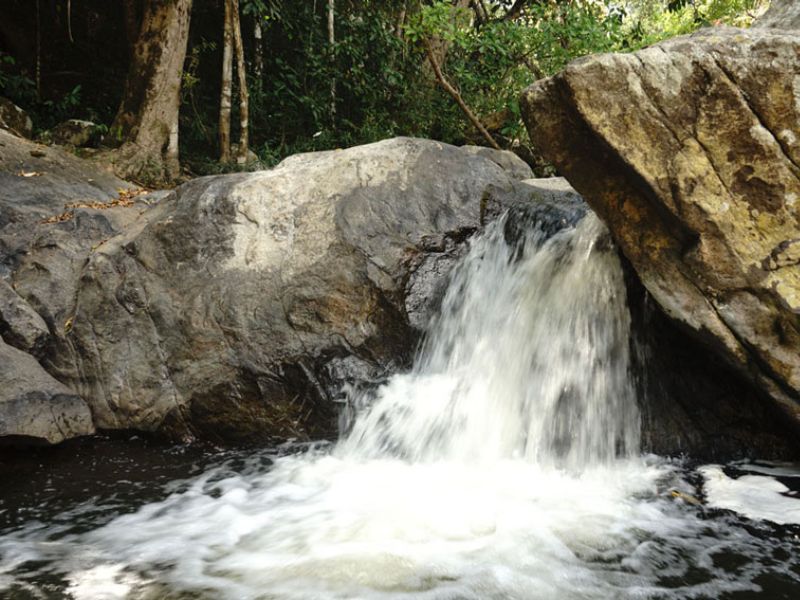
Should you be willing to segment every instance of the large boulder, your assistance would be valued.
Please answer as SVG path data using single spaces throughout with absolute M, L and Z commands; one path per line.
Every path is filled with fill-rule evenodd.
M 538 82 L 524 92 L 521 105 L 532 138 L 606 222 L 643 283 L 666 313 L 747 377 L 783 412 L 785 421 L 800 426 L 800 280 L 800 105 L 797 100 L 800 71 L 800 38 L 791 32 L 766 29 L 741 30 L 719 27 L 674 39 L 630 55 L 598 55 L 573 62 L 559 76 Z
M 141 212 L 149 206 L 144 196 L 129 196 L 133 186 L 103 169 L 58 148 L 42 146 L 0 130 L 0 278 L 13 283 L 16 293 L 32 306 L 51 327 L 62 327 L 71 312 L 81 271 L 89 255 L 98 243 L 114 235 L 138 219 Z
M 269 171 L 199 178 L 181 186 L 115 235 L 94 243 L 77 274 L 65 269 L 76 288 L 66 302 L 47 303 L 44 294 L 55 273 L 36 274 L 26 257 L 12 275 L 15 291 L 38 309 L 54 335 L 44 363 L 50 372 L 89 403 L 97 428 L 158 431 L 177 437 L 201 437 L 222 440 L 328 433 L 335 425 L 335 401 L 342 384 L 377 381 L 392 370 L 409 363 L 421 332 L 444 289 L 448 272 L 464 250 L 466 240 L 479 226 L 488 206 L 528 195 L 532 192 L 492 160 L 437 142 L 401 138 L 351 149 L 293 156 Z
M 530 166 L 518 156 L 512 152 L 507 150 L 498 150 L 483 146 L 469 145 L 461 146 L 461 151 L 471 155 L 481 156 L 496 163 L 515 179 L 524 180 L 533 178 L 534 174 Z

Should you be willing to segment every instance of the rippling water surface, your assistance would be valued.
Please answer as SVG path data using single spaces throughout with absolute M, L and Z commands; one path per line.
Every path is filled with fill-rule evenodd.
M 526 239 L 506 242 L 502 221 L 477 240 L 456 273 L 413 369 L 375 390 L 351 398 L 352 415 L 338 443 L 282 446 L 268 450 L 213 452 L 148 443 L 103 441 L 53 453 L 14 457 L 0 474 L 0 597 L 18 598 L 443 599 L 800 598 L 799 471 L 796 466 L 759 463 L 702 466 L 639 454 L 639 413 L 630 382 L 628 359 L 629 322 L 620 267 L 601 224 L 591 215 L 546 241 L 534 230 Z

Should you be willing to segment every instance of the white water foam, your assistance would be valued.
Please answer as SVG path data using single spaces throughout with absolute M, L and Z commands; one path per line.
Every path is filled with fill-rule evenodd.
M 616 253 L 610 248 L 604 226 L 592 213 L 575 228 L 563 231 L 543 243 L 534 231 L 521 250 L 504 242 L 502 222 L 477 241 L 453 278 L 440 314 L 411 373 L 397 376 L 381 389 L 368 410 L 360 412 L 350 435 L 338 445 L 336 455 L 352 457 L 394 456 L 415 462 L 435 460 L 482 461 L 516 458 L 540 465 L 560 465 L 576 469 L 636 454 L 639 443 L 639 415 L 629 375 L 629 321 L 622 272 Z
M 65 574 L 78 598 L 120 593 L 132 598 L 172 597 L 287 600 L 326 599 L 505 600 L 717 597 L 725 592 L 758 590 L 756 567 L 739 567 L 735 577 L 716 565 L 716 555 L 727 552 L 756 555 L 752 540 L 708 521 L 667 498 L 675 476 L 672 464 L 638 457 L 639 418 L 628 374 L 628 319 L 620 265 L 599 221 L 593 215 L 546 241 L 534 234 L 523 244 L 506 244 L 501 221 L 477 240 L 457 272 L 412 372 L 394 377 L 372 394 L 352 398 L 358 412 L 347 435 L 333 448 L 280 458 L 268 469 L 258 459 L 234 473 L 223 467 L 210 470 L 166 498 L 85 533 L 51 533 L 36 524 L 0 541 L 0 576 L 27 561 L 40 560 Z
M 737 478 L 728 477 L 720 465 L 707 465 L 699 469 L 705 479 L 704 489 L 709 506 L 733 511 L 752 519 L 767 520 L 780 524 L 800 524 L 800 498 L 786 496 L 790 488 L 772 477 L 763 475 L 744 475 Z M 793 477 L 800 476 L 798 472 L 794 471 Z M 784 467 L 779 472 L 789 471 Z

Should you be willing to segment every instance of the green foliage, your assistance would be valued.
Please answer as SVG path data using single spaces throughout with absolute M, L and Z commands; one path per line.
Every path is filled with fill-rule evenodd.
M 761 13 L 769 5 L 769 0 L 631 0 L 630 5 L 630 15 L 626 20 L 624 31 L 629 49 L 637 49 L 671 37 L 690 33 L 702 27 L 717 25 L 726 25 L 745 27 L 751 24 L 755 16 Z
M 74 117 L 77 109 L 82 106 L 82 85 L 76 85 L 59 98 L 53 99 L 40 100 L 37 95 L 35 82 L 31 79 L 24 70 L 16 70 L 17 64 L 16 60 L 8 54 L 0 53 L 0 95 L 10 99 L 17 104 L 25 108 L 31 115 L 37 133 L 50 128 L 66 119 Z
M 16 61 L 13 56 L 0 52 L 0 94 L 9 98 L 18 103 L 27 103 L 35 100 L 36 96 L 35 83 L 23 72 L 16 72 Z
M 452 143 L 483 142 L 455 102 L 436 82 L 427 60 L 426 45 L 445 46 L 441 68 L 445 76 L 502 146 L 528 144 L 517 100 L 520 90 L 535 80 L 558 72 L 571 60 L 591 53 L 635 50 L 665 38 L 719 23 L 746 27 L 768 0 L 531 0 L 515 18 L 504 18 L 515 0 L 483 0 L 487 15 L 472 7 L 456 9 L 453 0 L 336 0 L 336 44 L 328 43 L 327 1 L 240 0 L 250 99 L 250 143 L 265 165 L 275 164 L 288 154 L 367 143 L 395 135 L 428 137 Z M 216 171 L 222 22 L 219 2 L 194 3 L 190 43 L 182 76 L 181 151 L 197 171 Z M 127 63 L 111 64 L 102 78 L 96 68 L 79 80 L 58 80 L 58 91 L 43 89 L 40 99 L 31 76 L 35 64 L 24 64 L 0 52 L 0 95 L 7 96 L 31 113 L 37 132 L 48 128 L 67 118 L 82 117 L 109 124 L 121 94 Z M 255 23 L 262 29 L 262 74 L 256 77 Z M 331 81 L 336 83 L 335 114 L 331 110 Z M 79 70 L 87 65 L 59 65 L 64 72 Z M 235 102 L 231 121 L 235 130 L 239 121 Z M 116 92 L 99 97 L 97 88 Z M 112 139 L 120 132 L 110 131 L 107 136 Z
M 494 133 L 507 144 L 526 137 L 517 100 L 520 90 L 537 78 L 556 73 L 572 59 L 591 53 L 619 50 L 622 46 L 622 22 L 618 15 L 607 10 L 605 6 L 591 1 L 580 1 L 534 4 L 529 7 L 523 18 L 508 20 L 498 18 L 476 27 L 468 10 L 456 11 L 447 0 L 439 0 L 417 12 L 406 31 L 409 41 L 423 44 L 432 39 L 444 40 L 450 44 L 443 70 L 469 106 L 493 125 Z M 440 121 L 440 135 L 446 142 L 462 142 L 467 138 L 477 139 L 456 107 L 450 102 L 448 108 L 437 108 Z

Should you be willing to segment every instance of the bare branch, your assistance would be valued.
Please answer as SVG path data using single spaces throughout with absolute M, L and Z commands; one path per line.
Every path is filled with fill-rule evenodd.
M 449 83 L 443 74 L 439 64 L 436 59 L 432 47 L 427 39 L 424 42 L 427 55 L 432 68 L 438 83 L 455 101 L 470 121 L 478 130 L 491 146 L 498 150 L 502 150 L 474 113 L 465 102 L 458 91 Z

